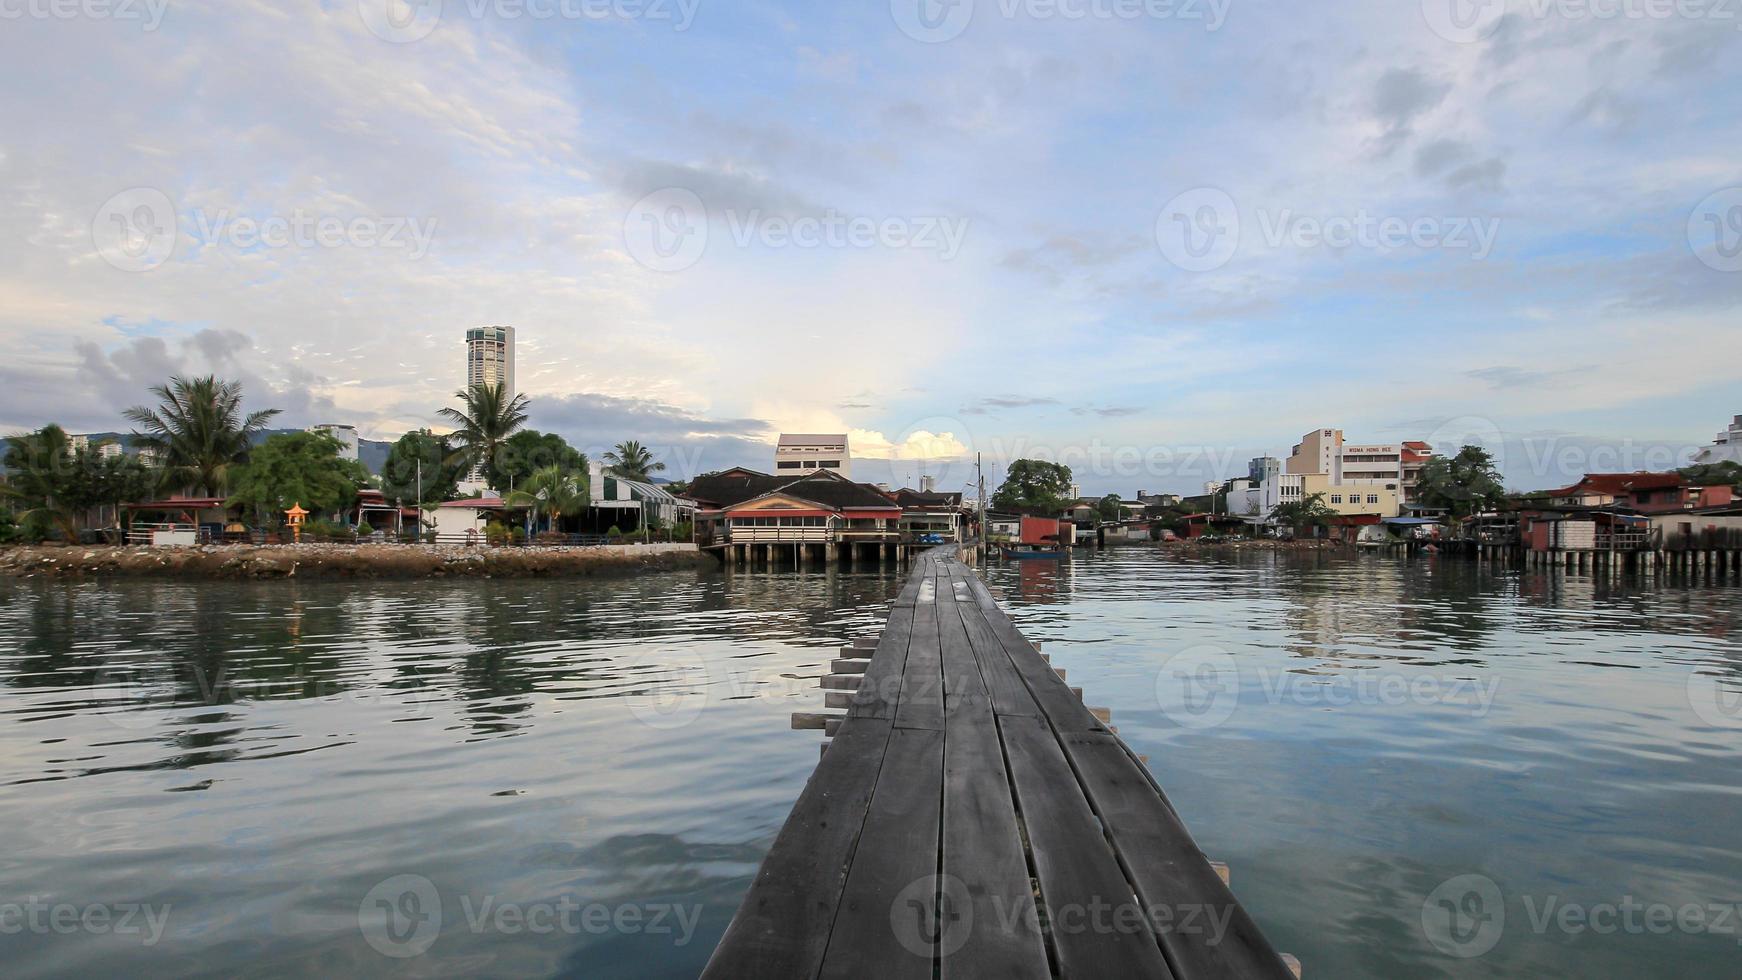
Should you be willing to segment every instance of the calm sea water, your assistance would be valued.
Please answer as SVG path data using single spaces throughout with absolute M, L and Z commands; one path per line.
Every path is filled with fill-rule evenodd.
M 885 573 L 682 575 L 610 580 L 382 584 L 0 583 L 0 957 L 6 976 L 126 975 L 693 976 L 707 959 L 816 759 L 818 733 L 789 731 L 789 713 L 821 705 L 814 683 L 843 639 L 874 633 L 903 576 Z M 1737 586 L 1670 582 L 1623 586 L 1560 574 L 1508 573 L 1465 563 L 1262 553 L 1195 560 L 1133 547 L 1053 568 L 1037 563 L 988 570 L 994 592 L 1150 764 L 1207 853 L 1232 865 L 1235 889 L 1273 940 L 1318 977 L 1735 976 L 1742 949 L 1742 709 L 1742 606 Z

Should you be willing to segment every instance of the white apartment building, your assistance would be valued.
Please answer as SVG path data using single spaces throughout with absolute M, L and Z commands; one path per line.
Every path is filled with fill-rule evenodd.
M 836 474 L 851 480 L 851 463 L 849 442 L 847 434 L 780 434 L 775 451 L 775 475 L 798 477 L 822 468 Z
M 347 424 L 325 423 L 310 427 L 308 431 L 328 434 L 340 443 L 340 457 L 352 461 L 359 461 L 359 436 L 356 427 Z
M 1713 445 L 1701 450 L 1692 461 L 1697 464 L 1713 464 L 1726 461 L 1742 463 L 1742 415 L 1736 415 L 1727 430 L 1718 434 Z

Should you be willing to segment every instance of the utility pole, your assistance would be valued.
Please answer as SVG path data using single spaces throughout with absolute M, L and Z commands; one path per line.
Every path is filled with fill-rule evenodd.
M 982 466 L 982 454 L 976 452 L 976 467 L 978 506 L 978 515 L 977 550 L 982 557 L 986 554 L 986 545 L 988 522 L 988 516 L 984 474 Z

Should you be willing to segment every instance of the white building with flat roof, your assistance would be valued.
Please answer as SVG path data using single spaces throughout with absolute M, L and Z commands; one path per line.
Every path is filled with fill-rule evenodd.
M 849 441 L 847 434 L 780 434 L 775 452 L 775 475 L 790 475 L 796 477 L 822 469 L 851 480 L 851 465 Z
M 1726 461 L 1742 463 L 1742 415 L 1736 415 L 1727 430 L 1718 434 L 1713 445 L 1701 450 L 1693 459 L 1696 464 L 1713 464 Z
M 308 431 L 328 434 L 340 443 L 340 457 L 352 461 L 359 461 L 359 437 L 357 429 L 353 425 L 332 423 L 323 423 L 310 427 Z

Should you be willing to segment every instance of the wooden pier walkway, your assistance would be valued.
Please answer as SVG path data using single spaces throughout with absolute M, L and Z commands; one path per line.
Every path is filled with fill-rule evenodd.
M 878 977 L 957 978 L 1292 977 L 1291 971 L 1231 893 L 1137 758 L 1096 718 L 998 607 L 973 571 L 940 549 L 918 558 L 838 732 L 802 793 L 703 975 L 712 978 Z

